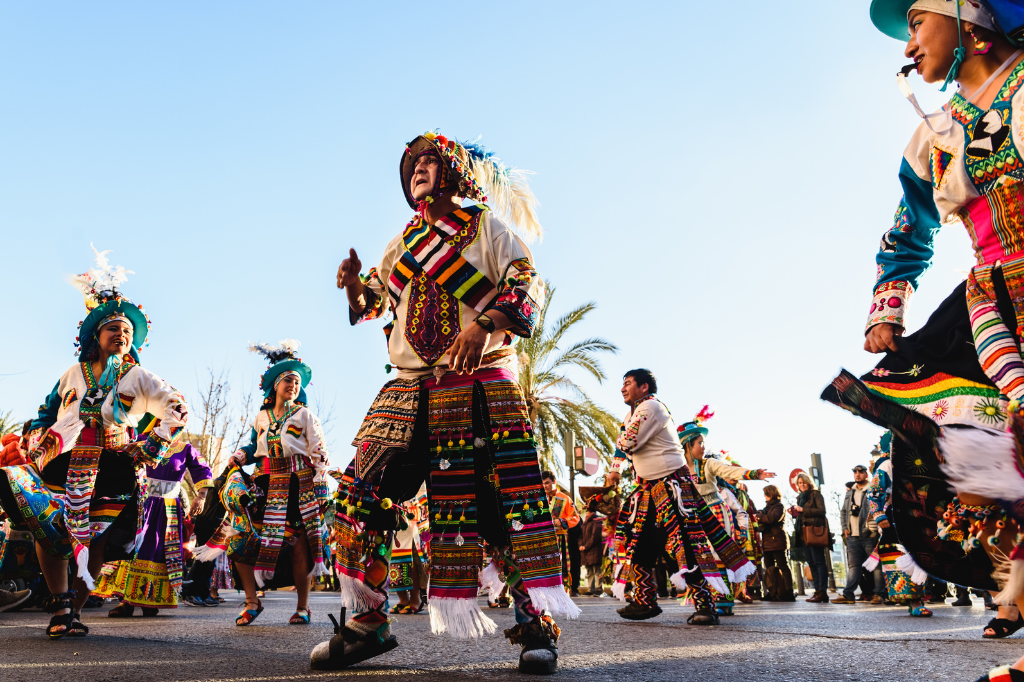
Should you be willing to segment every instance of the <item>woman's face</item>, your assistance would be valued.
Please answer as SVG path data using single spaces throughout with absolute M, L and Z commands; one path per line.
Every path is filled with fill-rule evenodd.
M 298 397 L 301 386 L 300 378 L 293 374 L 288 374 L 277 383 L 276 389 L 276 397 L 283 402 L 292 402 Z
M 705 453 L 704 437 L 701 435 L 691 441 L 688 446 L 690 455 L 695 459 L 702 459 Z
M 131 348 L 133 333 L 131 325 L 123 320 L 114 320 L 101 327 L 98 334 L 98 343 L 101 350 L 106 355 L 120 357 L 129 352 Z
M 951 67 L 954 59 L 954 50 L 959 47 L 958 24 L 955 18 L 920 10 L 913 10 L 908 17 L 910 38 L 904 54 L 918 65 L 918 72 L 927 83 L 943 82 Z
M 804 492 L 810 488 L 807 482 L 804 478 L 799 478 L 797 484 L 797 486 L 800 492 Z

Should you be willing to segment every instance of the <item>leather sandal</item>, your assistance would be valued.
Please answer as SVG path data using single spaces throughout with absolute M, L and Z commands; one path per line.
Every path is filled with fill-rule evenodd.
M 80 613 L 73 613 L 72 621 L 66 635 L 70 637 L 83 637 L 87 635 L 90 629 L 81 622 L 81 614 Z
M 248 626 L 263 612 L 264 608 L 260 599 L 256 599 L 257 609 L 244 609 L 236 618 L 236 626 Z M 251 602 L 247 600 L 244 606 L 248 606 Z
M 73 606 L 71 600 L 76 594 L 76 590 L 70 590 L 66 592 L 52 596 L 45 610 L 53 614 L 47 627 L 47 634 L 50 639 L 59 639 L 68 634 L 71 630 L 74 614 Z M 69 611 L 65 614 L 55 614 L 56 611 L 65 610 Z M 59 627 L 63 627 L 63 630 L 54 630 Z
M 338 670 L 380 655 L 398 647 L 397 637 L 391 635 L 388 623 L 383 623 L 377 630 L 364 634 L 355 632 L 347 626 L 345 617 L 346 609 L 341 607 L 340 621 L 331 613 L 327 613 L 334 627 L 334 637 L 317 645 L 311 653 L 310 666 L 312 670 Z
M 1004 618 L 994 618 L 990 620 L 983 630 L 983 634 L 983 638 L 994 639 L 1004 638 L 1020 630 L 1024 625 L 1024 614 L 1019 613 L 1016 621 L 1012 621 Z M 995 633 L 990 635 L 984 633 L 988 629 L 992 629 Z
M 108 617 L 113 618 L 128 618 L 133 616 L 135 606 L 122 602 L 107 613 Z
M 303 609 L 297 609 L 296 611 L 289 620 L 289 624 L 309 624 L 311 621 L 311 611 L 308 607 Z

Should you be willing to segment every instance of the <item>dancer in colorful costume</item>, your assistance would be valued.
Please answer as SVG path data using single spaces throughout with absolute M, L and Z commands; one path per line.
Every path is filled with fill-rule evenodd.
M 254 483 L 265 494 L 259 497 L 251 514 L 254 533 L 233 537 L 229 557 L 234 563 L 246 594 L 245 607 L 236 619 L 236 626 L 248 626 L 264 609 L 257 595 L 257 587 L 282 587 L 294 584 L 297 597 L 297 607 L 289 624 L 308 624 L 312 618 L 308 601 L 311 578 L 330 574 L 324 560 L 326 537 L 324 514 L 327 502 L 325 479 L 328 462 L 328 452 L 319 419 L 306 407 L 305 387 L 311 382 L 312 369 L 295 355 L 299 342 L 287 338 L 278 346 L 257 344 L 250 346 L 251 351 L 265 356 L 271 363 L 261 378 L 260 388 L 264 393 L 263 405 L 255 420 L 249 443 L 232 456 L 231 461 L 239 466 L 255 464 Z M 283 556 L 288 556 L 291 570 L 274 580 Z M 211 559 L 203 552 L 202 561 Z M 289 551 L 282 551 L 286 543 Z
M 709 433 L 704 422 L 715 414 L 708 411 L 708 406 L 704 406 L 691 422 L 687 422 L 678 428 L 678 440 L 682 447 L 697 490 L 707 506 L 731 539 L 734 534 L 734 525 L 731 513 L 719 492 L 718 479 L 753 480 L 768 480 L 776 475 L 764 469 L 751 470 L 728 464 L 715 457 L 706 458 L 704 437 Z M 717 610 L 719 615 L 733 616 L 734 598 L 731 584 L 744 582 L 748 576 L 756 574 L 756 566 L 748 561 L 739 571 L 729 565 L 724 556 L 719 555 L 716 547 L 716 557 L 719 571 L 724 573 L 726 580 L 721 586 L 715 583 Z
M 402 189 L 416 215 L 388 245 L 380 265 L 360 278 L 360 262 L 354 249 L 338 270 L 338 287 L 346 290 L 353 324 L 392 313 L 392 321 L 386 327 L 390 365 L 399 375 L 386 383 L 371 407 L 355 439 L 356 462 L 347 505 L 336 514 L 337 564 L 345 605 L 357 613 L 336 629 L 336 636 L 312 651 L 314 669 L 340 668 L 397 647 L 387 619 L 388 546 L 399 521 L 392 500 L 409 499 L 426 479 L 431 512 L 429 610 L 433 632 L 471 638 L 495 631 L 496 626 L 476 605 L 484 539 L 500 553 L 500 570 L 513 595 L 517 625 L 504 633 L 513 644 L 521 644 L 520 671 L 547 674 L 556 671 L 558 628 L 545 610 L 576 616 L 579 611 L 562 588 L 556 537 L 544 494 L 527 406 L 517 381 L 514 337 L 532 335 L 543 289 L 525 242 L 484 203 L 488 200 L 525 235 L 541 233 L 524 173 L 504 167 L 488 150 L 428 132 L 408 143 L 400 162 Z
M 872 480 L 867 492 L 869 512 L 877 524 L 881 535 L 876 549 L 864 564 L 866 570 L 873 571 L 881 563 L 890 601 L 908 605 L 910 615 L 916 617 L 931 617 L 932 611 L 923 605 L 927 573 L 913 562 L 912 558 L 904 552 L 890 519 L 892 504 L 892 468 L 889 456 L 892 434 L 888 431 L 881 440 L 880 450 L 883 454 L 876 461 L 873 467 Z
M 568 494 L 559 489 L 555 475 L 550 471 L 542 471 L 541 476 L 559 543 L 562 566 L 563 581 L 570 590 L 570 597 L 578 597 L 579 582 L 581 573 L 579 543 L 579 539 L 582 532 L 582 520 L 573 501 Z
M 720 621 L 713 607 L 711 588 L 723 594 L 728 590 L 717 556 L 727 565 L 731 574 L 744 577 L 755 570 L 717 518 L 713 515 L 695 487 L 676 436 L 676 427 L 668 408 L 656 397 L 657 383 L 649 369 L 635 369 L 625 374 L 621 392 L 630 412 L 622 427 L 612 468 L 605 480 L 606 484 L 616 485 L 627 467 L 631 468 L 636 482 L 619 514 L 616 540 L 617 563 L 613 595 L 624 601 L 627 582 L 634 583 L 632 602 L 618 611 L 620 617 L 641 621 L 659 615 L 654 567 L 659 556 L 666 550 L 676 560 L 679 570 L 669 578 L 678 589 L 690 589 L 696 609 L 686 622 L 698 625 L 714 625 Z
M 1019 4 L 1002 0 L 959 2 L 946 0 L 873 0 L 870 13 L 873 23 L 885 34 L 907 43 L 906 56 L 913 61 L 897 75 L 901 90 L 924 120 L 906 148 L 899 174 L 904 193 L 891 228 L 883 236 L 877 259 L 877 275 L 867 325 L 864 349 L 887 356 L 860 379 L 843 370 L 821 397 L 892 431 L 892 522 L 912 560 L 935 578 L 995 592 L 998 603 L 1024 605 L 1024 548 L 1013 546 L 1024 514 L 1024 480 L 1019 463 L 1024 432 L 1019 402 L 1024 395 L 1024 365 L 1019 348 L 1024 325 L 1024 184 L 1020 181 L 1024 146 L 1019 129 L 1024 110 L 1024 54 L 1003 31 L 1022 25 Z M 968 229 L 977 260 L 966 281 L 955 288 L 919 331 L 903 337 L 909 300 L 932 257 L 934 236 L 943 224 L 958 220 Z M 924 114 L 913 95 L 905 76 L 915 71 L 928 83 L 957 81 L 961 88 L 939 112 Z M 962 543 L 941 540 L 935 531 L 945 511 L 947 524 L 970 530 Z M 1024 678 L 1017 669 L 1000 677 Z M 1024 671 L 1024 658 L 1013 665 Z
M 429 507 L 425 483 L 414 498 L 402 503 L 401 507 L 405 525 L 394 534 L 389 569 L 390 592 L 396 595 L 399 601 L 390 611 L 396 614 L 417 614 L 421 612 L 421 589 L 426 587 L 424 580 L 427 574 L 427 561 L 425 548 L 429 541 L 429 531 L 421 536 L 420 529 L 425 521 L 429 525 Z
M 79 328 L 80 361 L 65 372 L 42 405 L 30 433 L 31 464 L 0 469 L 0 503 L 16 527 L 32 530 L 43 575 L 53 598 L 54 615 L 46 632 L 52 638 L 88 633 L 78 615 L 104 562 L 132 558 L 143 541 L 143 509 L 140 493 L 145 489 L 146 465 L 159 466 L 187 422 L 188 411 L 184 398 L 164 380 L 140 366 L 138 353 L 148 334 L 150 323 L 140 307 L 130 302 L 118 288 L 126 280 L 124 268 L 109 266 L 105 252 L 96 252 L 97 267 L 71 281 L 83 293 L 89 313 Z M 147 413 L 158 418 L 145 439 L 135 440 L 135 428 Z M 74 591 L 68 588 L 68 562 L 73 558 L 77 565 Z
M 733 537 L 737 544 L 744 549 L 745 554 L 758 571 L 748 576 L 746 580 L 731 584 L 735 599 L 744 603 L 752 603 L 753 599 L 748 595 L 748 588 L 758 587 L 759 569 L 761 555 L 757 530 L 757 511 L 743 484 L 736 479 L 719 479 L 719 493 L 730 509 L 733 525 Z M 727 464 L 743 468 L 723 451 L 721 455 Z
M 183 536 L 184 506 L 180 498 L 183 477 L 188 473 L 197 492 L 188 514 L 194 515 L 201 511 L 208 489 L 212 484 L 212 472 L 200 451 L 182 440 L 171 447 L 164 461 L 160 465 L 146 467 L 146 499 L 144 503 L 142 542 L 133 560 L 117 562 L 112 572 L 101 577 L 93 594 L 103 597 L 121 597 L 121 603 L 107 614 L 111 617 L 131 617 L 136 606 L 142 607 L 143 616 L 152 616 L 161 608 L 176 608 L 181 589 L 184 569 Z

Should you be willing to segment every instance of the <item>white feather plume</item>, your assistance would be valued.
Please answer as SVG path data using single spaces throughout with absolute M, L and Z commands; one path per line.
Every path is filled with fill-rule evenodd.
M 136 273 L 121 266 L 111 266 L 107 257 L 111 250 L 98 251 L 90 241 L 90 247 L 95 255 L 95 267 L 82 274 L 70 275 L 66 278 L 68 282 L 82 293 L 87 305 L 90 309 L 101 302 L 105 297 L 118 292 L 120 285 L 127 281 L 127 275 Z
M 299 341 L 292 339 L 286 339 L 279 341 L 281 349 L 290 351 L 294 353 L 298 350 L 299 346 L 301 345 Z
M 527 178 L 533 172 L 515 168 L 509 168 L 494 158 L 481 158 L 471 155 L 470 160 L 471 171 L 488 197 L 488 202 L 506 222 L 525 238 L 531 241 L 535 238 L 542 238 L 543 232 L 536 213 L 539 203 L 529 186 Z

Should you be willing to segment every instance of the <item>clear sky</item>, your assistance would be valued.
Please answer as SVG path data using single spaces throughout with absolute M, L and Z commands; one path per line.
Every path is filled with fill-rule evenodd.
M 873 258 L 901 195 L 897 177 L 901 153 L 919 120 L 895 87 L 904 45 L 877 32 L 868 21 L 868 2 L 795 1 L 786 3 L 340 2 L 0 3 L 0 214 L 4 325 L 0 340 L 0 407 L 27 419 L 74 359 L 72 342 L 85 307 L 64 276 L 91 267 L 90 241 L 135 273 L 123 289 L 155 322 L 142 362 L 195 400 L 197 383 L 209 368 L 228 370 L 237 394 L 254 383 L 266 362 L 246 352 L 247 342 L 298 338 L 318 391 L 336 404 L 332 458 L 341 465 L 351 458 L 350 440 L 386 376 L 384 338 L 377 323 L 349 328 L 344 295 L 333 286 L 338 262 L 355 246 L 368 267 L 411 216 L 396 176 L 404 143 L 427 129 L 481 141 L 511 165 L 531 170 L 546 238 L 532 247 L 538 268 L 557 288 L 555 314 L 590 299 L 600 304 L 578 333 L 606 337 L 622 348 L 605 362 L 609 382 L 586 384 L 600 404 L 623 414 L 618 377 L 637 365 L 652 369 L 678 422 L 711 403 L 709 447 L 729 450 L 742 464 L 786 473 L 822 452 L 828 480 L 840 485 L 867 456 L 881 431 L 817 398 L 842 365 L 859 374 L 877 360 L 861 349 L 875 270 Z M 936 261 L 911 304 L 910 328 L 919 327 L 973 263 L 964 229 L 950 225 L 938 237 Z M 926 109 L 942 102 L 934 88 L 910 77 Z

